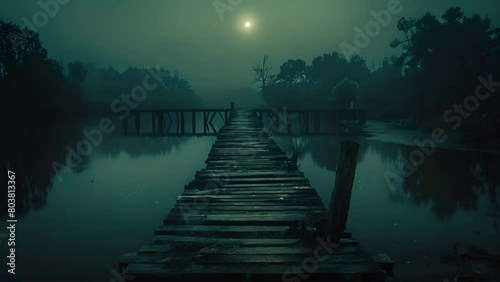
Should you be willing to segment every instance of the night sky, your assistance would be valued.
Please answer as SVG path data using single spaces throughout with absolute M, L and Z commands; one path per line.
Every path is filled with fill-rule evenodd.
M 222 21 L 213 4 L 214 0 L 151 0 L 145 1 L 103 0 L 92 0 L 80 1 L 74 0 L 60 6 L 59 12 L 49 19 L 48 24 L 40 28 L 41 40 L 52 58 L 66 62 L 77 60 L 96 63 L 100 66 L 111 66 L 121 71 L 131 66 L 144 67 L 157 65 L 176 70 L 191 83 L 196 93 L 206 100 L 212 97 L 206 97 L 210 91 L 227 88 L 251 87 L 253 83 L 252 66 L 256 65 L 265 53 L 269 55 L 271 64 L 277 71 L 282 63 L 289 59 L 302 59 L 309 63 L 315 56 L 340 50 L 339 46 L 341 42 L 353 43 L 354 27 L 363 28 L 373 18 L 369 11 L 387 9 L 388 0 L 278 0 L 268 1 L 244 0 L 230 10 L 223 13 Z M 454 6 L 460 6 L 467 16 L 476 13 L 490 17 L 494 26 L 500 26 L 499 1 L 493 0 L 473 1 L 465 0 L 419 1 L 402 0 L 402 13 L 394 16 L 389 25 L 383 29 L 360 54 L 371 63 L 379 64 L 384 56 L 390 56 L 394 51 L 389 46 L 390 41 L 401 35 L 396 30 L 397 20 L 401 17 L 420 17 L 427 11 L 439 16 L 447 9 Z M 32 20 L 35 13 L 42 9 L 37 1 L 0 1 L 0 18 L 23 26 L 22 17 Z M 251 21 L 252 27 L 245 29 L 245 21 Z M 221 4 L 229 0 L 220 0 Z

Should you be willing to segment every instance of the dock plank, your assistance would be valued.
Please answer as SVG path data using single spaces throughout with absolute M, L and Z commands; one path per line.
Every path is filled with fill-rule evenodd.
M 206 168 L 195 172 L 194 180 L 186 185 L 183 193 L 178 197 L 175 205 L 166 216 L 162 225 L 155 230 L 153 244 L 142 247 L 138 252 L 124 254 L 119 266 L 125 268 L 128 277 L 133 281 L 244 281 L 300 281 L 307 275 L 307 281 L 361 281 L 384 282 L 384 272 L 347 232 L 343 234 L 338 245 L 333 249 L 322 238 L 326 221 L 326 210 L 316 191 L 294 161 L 286 155 L 262 128 L 262 122 L 253 111 L 238 110 L 232 113 L 226 125 L 220 130 L 206 161 Z M 314 270 L 307 274 L 294 272 L 304 261 L 315 257 L 321 249 L 322 260 L 314 262 Z

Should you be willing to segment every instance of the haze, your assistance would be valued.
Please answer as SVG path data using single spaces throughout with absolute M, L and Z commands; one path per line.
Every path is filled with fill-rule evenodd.
M 61 6 L 59 13 L 49 19 L 49 23 L 40 29 L 40 38 L 50 57 L 65 62 L 76 61 L 93 62 L 102 67 L 111 66 L 121 71 L 131 66 L 141 67 L 158 65 L 179 72 L 181 76 L 191 83 L 194 91 L 207 103 L 224 99 L 217 93 L 254 86 L 254 75 L 252 69 L 266 53 L 270 58 L 270 64 L 275 70 L 288 59 L 302 59 L 309 63 L 316 56 L 341 50 L 339 46 L 343 41 L 352 44 L 355 26 L 364 27 L 372 18 L 369 11 L 386 9 L 388 0 L 365 1 L 357 0 L 317 0 L 313 1 L 287 0 L 266 1 L 244 0 L 231 11 L 224 11 L 222 21 L 214 7 L 214 0 L 168 0 L 133 1 L 113 0 L 108 1 L 88 0 L 84 1 L 73 1 Z M 499 17 L 492 12 L 500 9 L 500 2 L 494 0 L 477 2 L 449 0 L 441 1 L 407 1 L 401 1 L 404 10 L 360 53 L 370 63 L 378 64 L 386 56 L 390 56 L 393 51 L 388 46 L 391 40 L 399 36 L 395 26 L 399 17 L 421 17 L 426 11 L 440 16 L 450 6 L 460 6 L 466 15 L 476 13 L 490 17 L 494 26 L 499 26 Z M 1 1 L 0 6 L 0 18 L 23 26 L 22 17 L 32 19 L 34 14 L 41 9 L 37 1 Z M 243 26 L 250 18 L 253 24 L 251 30 L 244 30 Z

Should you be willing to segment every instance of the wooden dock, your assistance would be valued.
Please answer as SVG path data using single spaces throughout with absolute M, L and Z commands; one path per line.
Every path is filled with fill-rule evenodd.
M 130 136 L 213 136 L 218 134 L 221 126 L 227 123 L 229 114 L 233 110 L 234 104 L 230 108 L 220 109 L 170 109 L 148 110 L 132 110 L 127 117 L 122 120 L 122 129 L 124 134 Z M 336 110 L 316 109 L 278 109 L 251 109 L 264 123 L 264 127 L 276 135 L 327 135 L 338 134 L 344 129 L 351 129 L 358 128 L 366 123 L 366 114 L 364 110 L 358 109 L 340 109 Z
M 236 110 L 231 112 L 227 123 L 220 131 L 206 162 L 206 168 L 197 172 L 194 180 L 186 186 L 183 194 L 179 196 L 175 206 L 164 219 L 164 224 L 155 231 L 154 244 L 140 249 L 137 253 L 124 254 L 119 265 L 125 281 L 309 281 L 365 281 L 376 282 L 386 280 L 381 265 L 359 247 L 359 243 L 352 239 L 350 234 L 344 232 L 338 244 L 325 235 L 327 213 L 316 191 L 296 165 L 296 157 L 288 158 L 275 142 L 262 131 L 262 121 L 255 111 Z

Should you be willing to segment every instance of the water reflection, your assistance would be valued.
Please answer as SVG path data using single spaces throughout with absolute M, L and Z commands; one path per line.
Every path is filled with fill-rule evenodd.
M 410 153 L 418 148 L 413 146 L 401 145 L 375 141 L 368 141 L 361 137 L 352 138 L 361 145 L 358 158 L 359 165 L 365 164 L 369 166 L 372 171 L 380 175 L 379 181 L 369 184 L 390 187 L 388 195 L 393 202 L 409 202 L 415 205 L 425 205 L 430 204 L 435 215 L 442 220 L 454 215 L 458 210 L 469 211 L 477 210 L 480 196 L 487 196 L 489 200 L 489 214 L 496 220 L 499 216 L 499 198 L 500 156 L 481 152 L 451 150 L 447 149 L 436 149 L 434 153 L 427 157 L 422 165 L 416 167 L 412 173 L 393 183 L 388 183 L 384 176 L 388 171 L 399 176 L 404 175 L 401 170 L 403 160 L 407 160 Z M 275 137 L 278 143 L 288 154 L 297 153 L 300 159 L 309 154 L 316 165 L 321 168 L 332 172 L 336 171 L 340 143 L 343 138 L 335 137 Z M 357 176 L 362 179 L 363 175 Z
M 52 165 L 54 161 L 65 165 L 68 152 L 66 148 L 68 146 L 75 148 L 77 143 L 85 139 L 82 133 L 83 128 L 89 129 L 99 124 L 99 119 L 76 122 L 66 122 L 55 124 L 34 124 L 27 128 L 17 127 L 11 129 L 9 138 L 7 138 L 6 151 L 2 156 L 2 163 L 9 169 L 16 173 L 16 218 L 23 218 L 32 211 L 40 210 L 46 206 L 48 194 L 55 181 L 60 181 Z M 67 166 L 71 173 L 80 174 L 91 166 L 92 158 L 97 155 L 115 158 L 122 153 L 127 153 L 133 158 L 138 158 L 142 156 L 153 156 L 167 153 L 174 149 L 178 149 L 189 139 L 172 137 L 158 138 L 151 138 L 139 137 L 123 138 L 121 131 L 118 129 L 108 135 L 104 135 L 103 142 L 94 148 L 92 153 L 88 156 L 82 156 L 80 164 L 73 167 Z M 5 219 L 7 215 L 7 197 L 1 197 L 0 202 L 0 219 Z M 7 183 L 7 173 L 2 173 L 2 182 Z M 61 176 L 62 178 L 68 172 L 64 172 Z
M 50 164 L 54 161 L 62 162 L 64 158 L 64 149 L 67 144 L 72 144 L 77 134 L 75 128 L 65 123 L 60 124 L 56 126 L 47 124 L 39 124 L 35 125 L 27 123 L 24 127 L 11 127 L 8 138 L 6 138 L 5 153 L 2 157 L 2 163 L 9 169 L 16 173 L 16 216 L 19 218 L 24 216 L 32 210 L 38 210 L 46 206 L 47 202 L 47 196 L 53 181 L 54 171 Z M 0 218 L 4 219 L 7 215 L 6 201 L 7 197 L 1 197 L 0 202 L 2 207 L 0 213 Z M 7 183 L 7 174 L 2 172 L 2 183 Z M 78 173 L 78 168 L 73 171 Z
M 431 205 L 433 213 L 440 219 L 451 218 L 458 210 L 469 211 L 477 210 L 480 196 L 488 197 L 488 213 L 495 224 L 500 215 L 499 198 L 500 156 L 479 152 L 438 149 L 401 182 L 388 183 L 383 175 L 388 171 L 400 174 L 403 159 L 407 159 L 410 154 L 417 147 L 367 140 L 362 137 L 354 137 L 355 141 L 361 144 L 358 160 L 359 165 L 366 164 L 371 172 L 380 175 L 377 181 L 369 184 L 374 185 L 391 187 L 387 196 L 394 202 L 409 202 L 415 205 Z M 84 137 L 80 129 L 98 124 L 98 120 L 77 124 L 59 124 L 55 126 L 34 126 L 27 129 L 14 131 L 8 141 L 4 163 L 10 162 L 10 166 L 17 174 L 17 216 L 22 217 L 32 210 L 39 210 L 47 205 L 47 196 L 53 182 L 58 180 L 51 165 L 53 161 L 64 162 L 67 153 L 65 146 L 73 146 Z M 94 155 L 98 154 L 110 158 L 116 158 L 122 153 L 127 153 L 133 158 L 144 156 L 156 156 L 178 150 L 189 138 L 166 137 L 162 138 L 144 137 L 122 137 L 120 129 L 105 137 L 104 142 L 95 148 Z M 344 137 L 297 137 L 275 136 L 279 144 L 288 154 L 296 153 L 301 158 L 309 155 L 317 167 L 334 173 L 337 168 L 337 157 L 340 144 Z M 72 169 L 73 173 L 79 173 L 91 166 L 92 156 L 82 158 L 82 164 Z M 2 207 L 0 217 L 6 218 L 6 209 Z M 5 197 L 0 200 L 5 208 Z

